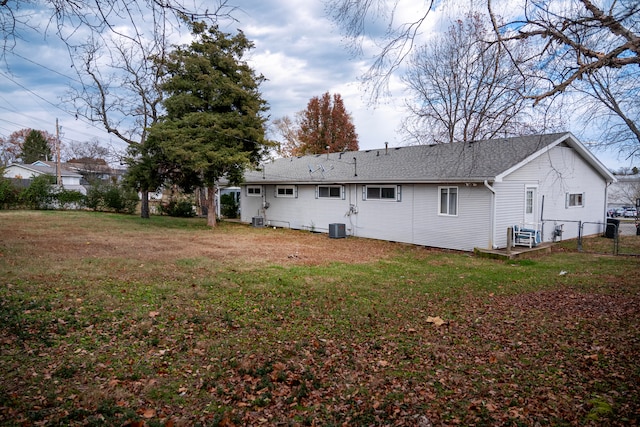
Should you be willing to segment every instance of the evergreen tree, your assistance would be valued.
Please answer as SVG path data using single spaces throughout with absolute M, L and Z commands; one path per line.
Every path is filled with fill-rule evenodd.
M 260 97 L 259 84 L 265 79 L 260 75 L 256 75 L 243 59 L 244 53 L 254 46 L 241 32 L 233 36 L 222 32 L 216 27 L 208 27 L 202 23 L 192 23 L 192 29 L 195 39 L 190 45 L 180 47 L 170 54 L 166 66 L 167 79 L 162 88 L 166 94 L 164 105 L 167 112 L 166 116 L 150 129 L 149 142 L 161 148 L 173 182 L 188 190 L 198 186 L 207 187 L 207 204 L 208 224 L 215 227 L 215 186 L 222 177 L 233 183 L 241 181 L 243 170 L 250 164 L 258 162 L 262 147 L 266 144 L 263 113 L 267 110 L 266 102 Z
M 22 148 L 22 152 L 20 156 L 25 164 L 30 164 L 38 160 L 43 160 L 47 161 L 52 159 L 52 154 L 51 149 L 47 140 L 44 136 L 41 131 L 35 130 L 31 130 L 25 139 Z

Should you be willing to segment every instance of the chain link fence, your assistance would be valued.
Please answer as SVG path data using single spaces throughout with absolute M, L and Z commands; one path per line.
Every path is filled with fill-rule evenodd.
M 554 233 L 557 242 L 561 240 L 562 230 L 567 230 L 573 228 L 578 230 L 578 237 L 575 241 L 576 249 L 582 252 L 616 255 L 640 256 L 640 232 L 638 226 L 640 222 L 637 218 L 627 219 L 608 218 L 606 223 L 598 222 L 565 221 L 555 220 L 549 220 L 544 222 L 544 227 L 553 227 L 554 230 L 558 229 L 558 224 L 562 224 L 560 233 Z M 593 230 L 605 230 L 601 233 L 593 234 Z M 571 240 L 564 243 L 571 246 L 575 240 Z

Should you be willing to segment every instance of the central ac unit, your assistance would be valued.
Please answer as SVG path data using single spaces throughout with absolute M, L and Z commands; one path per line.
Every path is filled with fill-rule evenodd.
M 329 237 L 332 238 L 345 238 L 346 236 L 345 224 L 341 223 L 331 223 L 333 224 L 329 224 Z
M 255 227 L 264 227 L 264 217 L 258 216 L 254 217 L 252 217 L 252 226 Z

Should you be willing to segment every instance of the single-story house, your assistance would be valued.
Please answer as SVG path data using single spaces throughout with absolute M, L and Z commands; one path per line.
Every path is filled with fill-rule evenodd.
M 535 237 L 533 244 L 600 233 L 605 231 L 607 188 L 616 179 L 599 160 L 570 132 L 461 143 L 412 146 L 279 158 L 246 173 L 240 197 L 241 220 L 246 223 L 327 232 L 332 237 L 355 236 L 467 251 L 477 248 L 492 249 L 507 247 L 509 229 L 515 227 L 533 229 Z
M 58 173 L 56 163 L 54 162 L 37 161 L 31 164 L 27 164 L 13 163 L 6 167 L 3 174 L 5 178 L 20 179 L 28 180 L 41 175 L 49 175 L 57 178 Z M 71 190 L 86 194 L 86 188 L 81 183 L 82 175 L 66 167 L 62 164 L 60 168 L 60 174 L 62 187 L 67 190 Z

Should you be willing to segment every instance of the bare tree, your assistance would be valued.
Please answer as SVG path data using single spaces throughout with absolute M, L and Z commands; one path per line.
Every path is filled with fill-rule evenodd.
M 407 71 L 403 79 L 412 97 L 406 102 L 410 115 L 405 120 L 404 131 L 420 143 L 447 143 L 461 141 L 470 141 L 534 133 L 552 126 L 542 107 L 533 112 L 530 101 L 526 99 L 526 94 L 530 89 L 526 76 L 511 64 L 511 59 L 516 60 L 519 67 L 524 68 L 527 50 L 523 42 L 512 48 L 510 57 L 501 44 L 493 44 L 486 42 L 490 28 L 479 14 L 468 14 L 465 19 L 454 22 L 448 32 L 417 49 L 408 61 Z M 555 114 L 554 125 L 560 122 Z
M 574 82 L 595 69 L 623 67 L 640 63 L 640 38 L 638 31 L 640 16 L 640 2 L 627 0 L 620 1 L 604 0 L 597 2 L 590 0 L 578 0 L 560 3 L 543 0 L 527 0 L 521 13 L 511 13 L 522 17 L 499 26 L 500 19 L 493 9 L 491 0 L 486 0 L 489 13 L 493 17 L 496 34 L 500 41 L 531 39 L 540 41 L 537 59 L 542 68 L 555 63 L 563 65 L 563 69 L 555 69 L 547 76 L 552 87 L 534 96 L 539 100 L 563 91 Z M 384 93 L 385 86 L 391 76 L 419 45 L 416 41 L 430 13 L 436 5 L 440 7 L 451 7 L 451 3 L 425 0 L 419 8 L 414 20 L 400 22 L 396 19 L 398 8 L 406 3 L 401 0 L 327 0 L 327 13 L 342 30 L 355 53 L 360 53 L 363 40 L 372 37 L 380 42 L 380 49 L 364 78 L 369 83 L 373 101 Z M 381 20 L 387 30 L 381 35 L 375 34 Z
M 79 88 L 72 88 L 70 95 L 78 115 L 87 120 L 96 123 L 128 145 L 129 149 L 139 153 L 145 144 L 149 127 L 158 121 L 161 111 L 162 94 L 161 89 L 163 60 L 168 51 L 169 42 L 165 8 L 157 8 L 150 11 L 146 18 L 149 24 L 143 29 L 139 23 L 132 27 L 134 31 L 125 37 L 110 33 L 101 36 L 96 33 L 82 49 L 79 63 L 75 68 L 82 83 Z M 140 184 L 137 189 L 141 194 L 141 217 L 149 218 L 148 192 L 157 190 L 157 183 L 151 188 L 146 184 Z
M 89 159 L 96 160 L 101 159 L 106 161 L 111 155 L 109 148 L 103 146 L 97 138 L 95 138 L 90 141 L 86 142 L 74 141 L 70 142 L 66 147 L 64 156 L 68 161 L 72 161 L 74 159 Z
M 326 0 L 326 7 L 327 13 L 343 32 L 354 54 L 361 54 L 364 40 L 374 34 L 381 20 L 386 29 L 382 36 L 373 35 L 374 38 L 380 39 L 380 50 L 363 78 L 369 92 L 371 101 L 375 102 L 381 97 L 387 94 L 389 80 L 411 53 L 416 45 L 415 40 L 435 4 L 434 0 L 425 0 L 424 4 L 414 20 L 407 22 L 399 22 L 395 21 L 396 11 L 401 4 L 402 0 Z
M 293 119 L 289 116 L 285 116 L 281 118 L 278 118 L 273 121 L 276 131 L 281 137 L 283 141 L 279 143 L 276 151 L 279 156 L 286 157 L 295 156 L 301 144 L 298 131 L 300 126 L 301 117 L 301 113 L 297 112 Z
M 541 0 L 527 1 L 523 19 L 498 25 L 489 0 L 489 8 L 498 42 L 525 41 L 536 43 L 536 54 L 532 59 L 544 73 L 543 78 L 547 88 L 529 96 L 537 103 L 573 88 L 585 95 L 579 105 L 585 112 L 584 117 L 587 123 L 599 123 L 593 128 L 604 128 L 600 139 L 603 145 L 615 145 L 630 156 L 637 155 L 640 145 L 638 86 L 640 76 L 640 2 L 604 0 L 600 1 L 580 0 L 558 4 L 554 4 Z
M 24 38 L 33 32 L 53 33 L 67 44 L 73 45 L 71 40 L 76 34 L 87 30 L 91 33 L 100 34 L 111 32 L 122 35 L 121 25 L 135 25 L 139 18 L 135 10 L 162 11 L 175 17 L 185 17 L 196 20 L 215 20 L 229 17 L 236 8 L 228 4 L 227 0 L 221 0 L 206 2 L 206 8 L 188 8 L 179 0 L 43 0 L 21 1 L 0 0 L 0 32 L 3 45 L 1 56 L 14 47 L 17 39 Z M 39 28 L 33 17 L 34 9 L 48 13 L 48 24 L 46 29 Z
M 621 154 L 629 158 L 640 155 L 640 92 L 640 71 L 624 68 L 622 69 L 601 69 L 588 74 L 586 78 L 574 85 L 577 91 L 583 94 L 583 98 L 580 103 L 588 106 L 583 113 L 585 122 L 597 124 L 594 128 L 599 130 L 601 134 L 598 139 L 608 146 L 616 146 Z
M 562 92 L 578 81 L 601 69 L 619 69 L 624 67 L 640 65 L 640 2 L 625 0 L 621 1 L 607 0 L 596 1 L 586 0 L 576 0 L 559 4 L 542 0 L 528 0 L 522 18 L 499 25 L 490 0 L 486 0 L 493 20 L 495 32 L 499 41 L 530 40 L 538 43 L 536 59 L 540 67 L 546 68 L 546 78 L 549 85 L 548 89 L 532 96 L 536 102 Z

